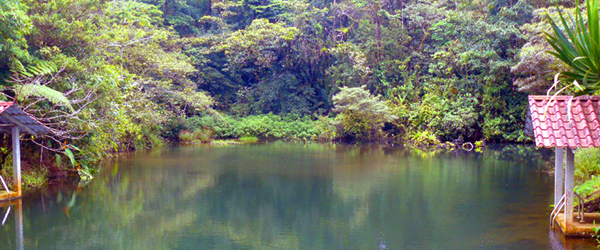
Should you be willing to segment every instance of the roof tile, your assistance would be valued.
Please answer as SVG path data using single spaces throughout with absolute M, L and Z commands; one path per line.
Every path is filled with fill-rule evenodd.
M 529 102 L 532 125 L 536 146 L 541 147 L 600 147 L 600 96 L 575 97 L 567 96 L 557 96 L 550 101 L 552 97 L 546 96 L 529 96 Z

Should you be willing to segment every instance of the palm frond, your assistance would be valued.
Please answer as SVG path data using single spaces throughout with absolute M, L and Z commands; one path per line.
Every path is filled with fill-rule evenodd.
M 581 95 L 593 93 L 600 88 L 600 26 L 599 7 L 598 0 L 586 0 L 587 16 L 587 25 L 580 9 L 578 1 L 575 13 L 575 18 L 568 14 L 570 23 L 557 5 L 559 20 L 558 24 L 548 15 L 547 16 L 552 32 L 548 33 L 544 33 L 547 41 L 554 50 L 547 52 L 570 66 L 570 70 L 560 74 L 570 82 L 579 82 L 583 87 L 577 88 L 575 95 Z M 562 30 L 558 25 L 562 25 Z

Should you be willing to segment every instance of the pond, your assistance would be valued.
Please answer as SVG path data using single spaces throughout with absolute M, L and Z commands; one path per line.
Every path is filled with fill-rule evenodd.
M 53 188 L 30 194 L 23 199 L 23 244 L 25 249 L 565 249 L 594 249 L 594 241 L 581 239 L 565 240 L 560 233 L 549 230 L 548 221 L 552 201 L 553 177 L 544 171 L 551 152 L 532 148 L 511 146 L 487 150 L 483 153 L 449 152 L 434 154 L 394 147 L 288 143 L 278 142 L 262 144 L 226 146 L 194 146 L 178 147 L 128 155 L 105 164 L 92 182 L 85 186 Z M 15 228 L 14 207 L 0 231 L 1 249 L 17 249 L 19 244 Z

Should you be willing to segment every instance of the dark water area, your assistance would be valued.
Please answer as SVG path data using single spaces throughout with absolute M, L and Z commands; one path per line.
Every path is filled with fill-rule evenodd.
M 560 232 L 550 231 L 548 221 L 552 201 L 553 177 L 546 172 L 552 152 L 532 148 L 514 146 L 491 148 L 482 153 L 455 152 L 433 154 L 393 147 L 308 144 L 276 142 L 256 145 L 177 147 L 129 155 L 105 164 L 90 184 L 74 187 L 57 187 L 29 194 L 22 201 L 22 245 L 24 249 L 595 249 L 595 241 L 587 239 L 564 239 Z M 19 249 L 21 242 L 16 218 L 17 208 L 13 205 L 4 225 L 0 227 L 0 249 Z M 7 210 L 0 207 L 2 219 Z

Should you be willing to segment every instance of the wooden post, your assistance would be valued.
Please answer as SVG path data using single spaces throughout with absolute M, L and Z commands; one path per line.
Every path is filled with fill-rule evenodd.
M 20 136 L 19 127 L 15 126 L 11 128 L 12 136 L 12 147 L 13 169 L 13 177 L 14 181 L 13 182 L 18 196 L 21 196 L 21 169 L 20 146 Z
M 564 171 L 563 167 L 564 163 L 563 152 L 563 148 L 557 147 L 555 147 L 555 172 L 554 199 L 554 203 L 555 207 L 558 206 L 558 203 L 564 193 Z
M 566 153 L 565 179 L 565 191 L 566 195 L 565 214 L 565 232 L 570 228 L 573 222 L 573 215 L 574 193 L 573 189 L 574 187 L 574 154 L 572 148 L 567 148 Z

